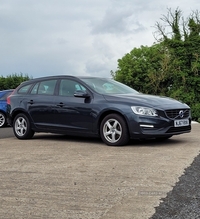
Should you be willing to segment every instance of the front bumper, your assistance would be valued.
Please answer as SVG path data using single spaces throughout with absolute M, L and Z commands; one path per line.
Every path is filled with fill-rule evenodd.
M 186 118 L 184 118 L 184 120 L 188 119 L 189 123 L 189 125 L 185 126 L 175 127 L 174 122 L 176 120 L 163 117 L 150 117 L 138 116 L 134 116 L 130 114 L 129 117 L 129 126 L 130 138 L 152 138 L 168 136 L 177 135 L 190 132 L 191 130 L 191 119 L 190 117 Z

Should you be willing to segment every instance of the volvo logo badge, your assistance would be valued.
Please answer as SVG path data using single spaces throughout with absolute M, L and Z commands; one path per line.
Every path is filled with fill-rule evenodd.
M 184 113 L 183 110 L 180 110 L 179 113 L 180 118 L 183 118 L 184 117 Z

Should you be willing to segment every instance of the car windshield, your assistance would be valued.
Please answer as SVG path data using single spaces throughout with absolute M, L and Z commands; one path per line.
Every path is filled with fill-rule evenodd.
M 88 86 L 99 93 L 104 94 L 138 94 L 139 92 L 123 84 L 112 79 L 100 78 L 81 78 L 81 80 L 85 82 Z

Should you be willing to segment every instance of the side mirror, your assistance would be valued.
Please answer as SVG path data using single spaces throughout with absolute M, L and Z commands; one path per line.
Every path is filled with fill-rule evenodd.
M 74 97 L 85 98 L 87 98 L 91 96 L 86 92 L 88 91 L 79 90 L 74 92 Z

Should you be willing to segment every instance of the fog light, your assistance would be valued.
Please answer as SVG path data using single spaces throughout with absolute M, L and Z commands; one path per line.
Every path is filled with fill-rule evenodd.
M 152 125 L 140 124 L 140 127 L 153 128 L 155 127 Z

